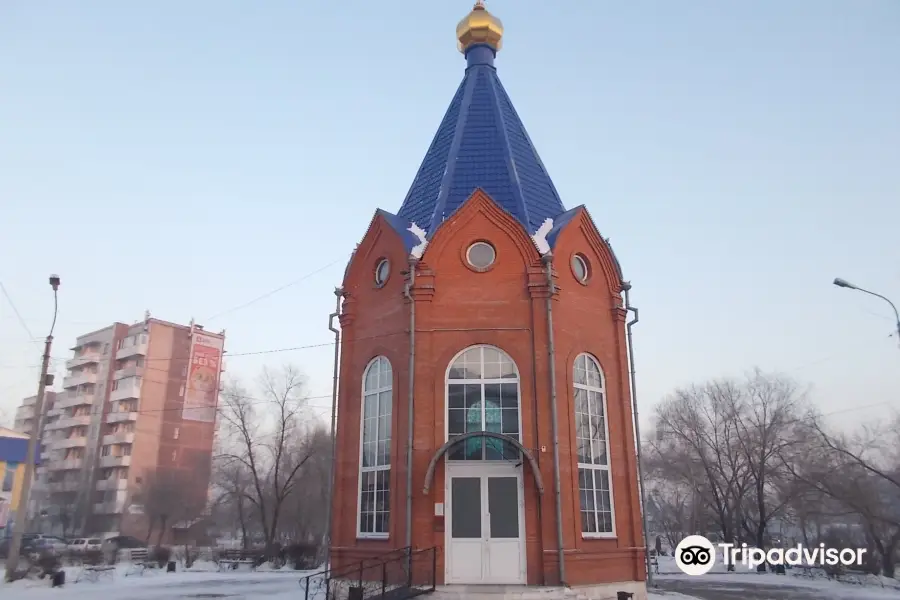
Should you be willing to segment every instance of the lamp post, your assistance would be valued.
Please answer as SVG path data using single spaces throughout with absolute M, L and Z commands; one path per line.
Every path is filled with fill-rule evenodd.
M 900 312 L 892 301 L 886 297 L 877 293 L 861 288 L 841 278 L 835 278 L 833 284 L 839 287 L 855 290 L 874 296 L 883 300 L 889 304 L 895 313 L 896 323 L 896 327 L 898 338 L 898 343 L 900 343 Z
M 24 475 L 21 494 L 18 505 L 22 516 L 17 515 L 13 525 L 12 539 L 8 549 L 6 565 L 6 581 L 13 581 L 17 567 L 25 525 L 32 481 L 34 474 L 34 464 L 41 435 L 40 420 L 42 414 L 45 389 L 48 383 L 52 384 L 52 376 L 48 376 L 51 347 L 58 309 L 57 293 L 60 282 L 60 278 L 56 275 L 50 275 L 49 280 L 54 296 L 54 314 L 50 332 L 46 338 L 39 383 L 35 406 L 35 424 L 31 432 L 27 449 Z

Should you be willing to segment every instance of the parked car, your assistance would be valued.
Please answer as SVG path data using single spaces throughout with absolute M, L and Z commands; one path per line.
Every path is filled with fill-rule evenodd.
M 33 554 L 47 551 L 56 554 L 64 552 L 67 548 L 65 541 L 58 537 L 39 534 L 23 534 L 20 550 L 21 555 Z M 7 558 L 11 542 L 11 537 L 5 537 L 0 542 L 0 558 Z
M 68 547 L 65 541 L 59 537 L 37 534 L 26 538 L 23 535 L 23 552 L 27 550 L 30 553 L 46 551 L 56 554 L 64 553 Z
M 100 551 L 102 548 L 102 540 L 99 538 L 78 538 L 73 540 L 67 545 L 67 549 L 71 552 L 79 553 L 89 551 Z
M 117 550 L 124 549 L 143 548 L 148 547 L 146 543 L 132 536 L 114 536 L 106 540 L 106 543 L 112 545 Z

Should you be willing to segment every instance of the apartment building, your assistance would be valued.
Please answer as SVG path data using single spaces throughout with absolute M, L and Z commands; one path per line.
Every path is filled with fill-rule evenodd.
M 44 424 L 43 419 L 53 407 L 57 395 L 55 391 L 46 390 L 44 395 L 45 397 L 42 409 L 42 418 L 37 418 L 35 413 L 37 396 L 31 396 L 23 400 L 21 405 L 16 410 L 14 418 L 13 430 L 30 436 L 36 423 L 39 427 Z
M 47 454 L 35 487 L 48 493 L 40 510 L 59 528 L 88 535 L 119 534 L 145 538 L 150 524 L 144 506 L 150 483 L 165 474 L 181 474 L 180 480 L 190 483 L 180 493 L 185 498 L 205 498 L 209 484 L 216 411 L 224 345 L 224 333 L 210 334 L 197 324 L 181 325 L 147 317 L 134 325 L 118 323 L 78 337 L 66 366 L 68 373 L 48 415 L 43 441 Z
M 47 425 L 53 422 L 59 413 L 55 406 L 58 396 L 57 392 L 47 389 L 44 394 L 44 401 L 41 407 L 41 415 L 36 415 L 36 395 L 25 398 L 15 412 L 13 429 L 17 432 L 30 436 L 36 425 L 39 429 L 39 438 L 42 442 L 38 449 L 38 460 L 35 470 L 35 474 L 27 508 L 27 517 L 31 520 L 47 502 L 48 486 L 39 482 L 46 479 L 47 473 L 46 468 L 41 464 L 50 458 L 49 448 L 45 442 Z

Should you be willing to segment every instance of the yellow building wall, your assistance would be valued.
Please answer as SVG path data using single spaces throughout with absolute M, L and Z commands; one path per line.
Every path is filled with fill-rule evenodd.
M 25 469 L 25 463 L 19 463 L 16 468 L 16 472 L 13 483 L 13 488 L 10 497 L 10 511 L 16 511 L 18 507 L 24 481 Z M 0 490 L 2 490 L 2 485 L 5 479 L 8 466 L 6 462 L 0 461 Z M 5 495 L 10 492 L 4 492 L 0 491 L 0 494 Z

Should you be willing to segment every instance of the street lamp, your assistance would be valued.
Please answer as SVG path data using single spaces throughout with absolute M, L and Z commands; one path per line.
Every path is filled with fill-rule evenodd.
M 12 527 L 12 538 L 8 548 L 6 564 L 6 581 L 12 581 L 16 573 L 24 529 L 26 524 L 29 499 L 34 471 L 35 458 L 42 431 L 40 425 L 43 412 L 43 403 L 46 386 L 52 384 L 53 375 L 48 375 L 51 348 L 58 310 L 58 299 L 57 294 L 60 283 L 60 277 L 54 274 L 49 277 L 49 283 L 53 290 L 54 296 L 54 313 L 50 332 L 46 337 L 37 395 L 34 408 L 35 422 L 30 435 L 26 456 L 25 469 L 19 501 L 17 515 Z M 22 513 L 21 518 L 18 513 Z
M 898 335 L 898 342 L 900 342 L 900 312 L 891 300 L 884 296 L 868 290 L 859 287 L 841 278 L 835 278 L 833 284 L 839 287 L 855 290 L 874 296 L 883 300 L 889 304 L 895 313 L 897 333 Z

